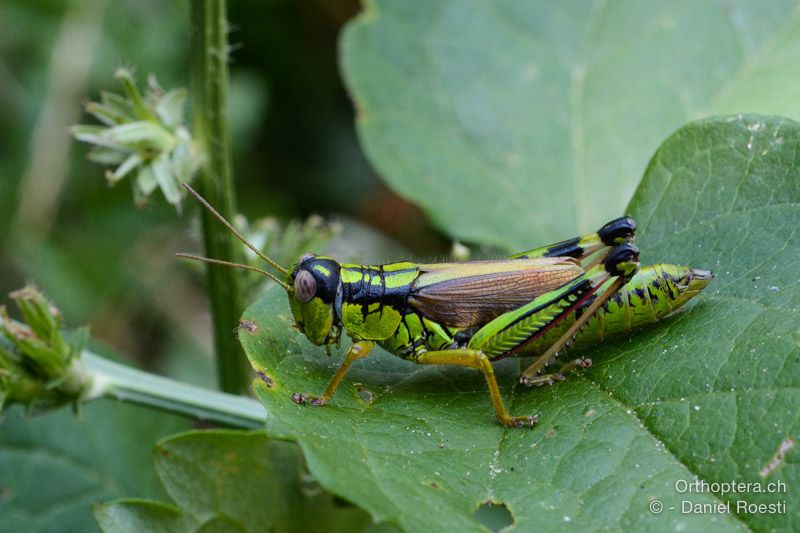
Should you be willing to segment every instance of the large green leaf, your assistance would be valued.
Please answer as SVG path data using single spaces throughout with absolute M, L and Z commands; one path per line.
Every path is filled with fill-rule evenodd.
M 263 432 L 214 430 L 189 432 L 162 440 L 156 448 L 156 469 L 174 505 L 138 499 L 120 500 L 97 506 L 95 514 L 103 530 L 116 532 L 165 531 L 181 532 L 202 531 L 349 531 L 359 530 L 370 521 L 367 515 L 356 507 L 336 505 L 331 496 L 303 477 L 302 460 L 296 447 L 285 443 L 268 441 Z
M 82 408 L 78 418 L 68 408 L 36 417 L 25 417 L 21 409 L 15 408 L 3 414 L 0 424 L 0 532 L 86 532 L 98 529 L 90 511 L 93 503 L 130 494 L 157 497 L 163 494 L 152 466 L 151 452 L 153 443 L 160 437 L 187 428 L 187 422 L 182 418 L 112 401 L 98 400 Z
M 701 478 L 718 481 L 785 482 L 785 494 L 730 494 L 730 500 L 754 503 L 788 502 L 787 514 L 743 514 L 739 517 L 754 529 L 767 530 L 780 526 L 797 531 L 800 524 L 800 455 L 794 446 L 800 439 L 800 289 L 798 278 L 800 258 L 800 124 L 789 120 L 755 115 L 700 121 L 675 133 L 656 154 L 630 207 L 641 223 L 644 258 L 649 261 L 668 259 L 711 268 L 717 273 L 712 291 L 691 314 L 676 321 L 677 345 L 669 335 L 625 348 L 595 374 L 595 381 L 624 404 L 634 406 L 637 416 L 675 457 Z M 649 364 L 640 366 L 631 364 L 646 357 Z M 691 344 L 691 352 L 682 348 L 683 343 Z
M 668 262 L 715 269 L 718 279 L 684 312 L 647 332 L 590 352 L 595 364 L 584 377 L 574 377 L 553 387 L 529 390 L 514 385 L 521 362 L 509 359 L 495 365 L 503 392 L 514 414 L 540 414 L 540 425 L 534 430 L 507 430 L 496 425 L 483 378 L 459 368 L 422 368 L 382 353 L 355 364 L 331 404 L 320 409 L 291 402 L 292 392 L 320 393 L 341 360 L 341 351 L 329 359 L 294 330 L 285 296 L 275 290 L 245 312 L 252 327 L 240 334 L 253 366 L 266 377 L 256 382 L 256 392 L 269 411 L 267 433 L 300 442 L 312 472 L 324 486 L 369 510 L 377 519 L 391 521 L 408 530 L 479 530 L 474 511 L 483 501 L 502 502 L 510 509 L 518 530 L 553 529 L 566 523 L 587 529 L 721 530 L 799 527 L 800 471 L 795 443 L 800 436 L 800 364 L 797 265 L 800 260 L 800 125 L 789 120 L 756 117 L 712 119 L 686 126 L 666 141 L 656 154 L 630 209 L 640 222 L 640 245 L 645 263 Z M 706 481 L 783 481 L 790 489 L 780 494 L 678 493 L 676 483 L 691 482 L 697 476 Z M 682 502 L 735 504 L 740 498 L 752 503 L 788 502 L 788 514 L 681 514 Z M 652 514 L 647 508 L 656 499 L 665 505 L 662 514 Z
M 621 214 L 636 187 L 650 155 L 670 132 L 689 120 L 721 113 L 760 112 L 800 118 L 800 11 L 796 0 L 674 2 L 613 0 L 544 2 L 509 0 L 486 2 L 475 0 L 367 0 L 363 14 L 348 26 L 342 41 L 342 67 L 356 105 L 361 142 L 371 162 L 395 191 L 424 207 L 433 221 L 452 237 L 520 249 L 567 234 L 584 233 Z

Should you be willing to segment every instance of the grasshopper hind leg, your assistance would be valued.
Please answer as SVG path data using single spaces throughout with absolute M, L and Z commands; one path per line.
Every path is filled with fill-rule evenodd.
M 587 319 L 638 270 L 638 248 L 627 242 L 615 247 L 606 257 L 602 265 L 598 265 L 555 290 L 540 295 L 527 304 L 501 315 L 483 326 L 472 335 L 466 347 L 420 353 L 413 360 L 419 364 L 458 365 L 479 369 L 484 374 L 498 420 L 506 427 L 534 426 L 536 422 L 536 416 L 514 417 L 509 414 L 502 400 L 491 364 L 492 360 L 523 352 L 527 344 L 538 338 L 552 326 L 573 312 L 596 293 L 604 284 L 613 278 L 612 285 L 590 305 L 588 309 L 558 341 L 523 374 L 523 379 L 531 371 L 530 378 L 534 378 L 540 369 L 556 355 L 572 338 Z
M 571 257 L 581 261 L 601 250 L 606 249 L 622 244 L 631 242 L 635 239 L 636 223 L 631 217 L 625 216 L 608 222 L 592 234 L 566 240 L 510 256 L 510 258 Z
M 528 386 L 541 384 L 536 375 L 552 360 L 557 357 L 560 351 L 568 347 L 589 319 L 635 275 L 639 267 L 638 256 L 639 250 L 631 244 L 624 244 L 616 247 L 611 252 L 603 261 L 603 267 L 605 273 L 596 286 L 595 290 L 608 282 L 608 286 L 601 296 L 597 297 L 565 333 L 541 356 L 520 375 L 520 383 Z

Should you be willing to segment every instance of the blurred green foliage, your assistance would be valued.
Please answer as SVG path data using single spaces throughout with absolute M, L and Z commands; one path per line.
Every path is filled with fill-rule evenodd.
M 6 404 L 17 403 L 26 405 L 30 412 L 55 408 L 71 402 L 77 411 L 79 402 L 91 387 L 92 379 L 80 361 L 80 355 L 89 339 L 89 328 L 79 328 L 68 333 L 63 330 L 62 314 L 35 286 L 28 286 L 10 294 L 25 322 L 11 320 L 5 307 L 0 304 L 0 413 Z
M 82 119 L 82 106 L 102 89 L 113 87 L 115 67 L 134 64 L 139 72 L 160 72 L 165 83 L 185 85 L 187 44 L 186 5 L 151 2 L 91 2 L 6 2 L 0 12 L 0 62 L 4 75 L 0 77 L 14 90 L 2 92 L 0 163 L 0 291 L 5 293 L 33 278 L 57 301 L 63 302 L 63 311 L 72 323 L 94 323 L 98 337 L 132 354 L 152 352 L 153 334 L 163 330 L 163 316 L 148 311 L 152 304 L 135 273 L 147 259 L 137 247 L 149 245 L 141 240 L 148 232 L 163 240 L 173 232 L 166 227 L 183 223 L 161 203 L 144 212 L 133 208 L 129 185 L 109 190 L 103 180 L 103 170 L 86 159 L 86 149 L 68 139 L 66 127 Z M 122 342 L 113 340 L 116 332 L 123 333 Z M 62 150 L 51 149 L 51 141 L 63 146 Z
M 32 280 L 61 307 L 67 327 L 91 323 L 93 338 L 135 358 L 139 366 L 211 388 L 215 383 L 210 352 L 210 328 L 202 273 L 174 257 L 174 252 L 201 250 L 195 205 L 188 204 L 181 214 L 157 195 L 146 208 L 137 208 L 127 179 L 109 188 L 102 167 L 86 159 L 88 147 L 69 138 L 70 125 L 98 123 L 83 110 L 89 101 L 99 101 L 101 91 L 120 91 L 113 74 L 121 67 L 132 70 L 140 88 L 152 72 L 166 89 L 189 87 L 189 3 L 130 0 L 6 0 L 0 7 L 0 294 L 6 294 Z M 380 248 L 383 256 L 400 251 L 363 228 L 364 224 L 384 227 L 407 242 L 419 242 L 422 253 L 437 253 L 443 241 L 426 228 L 423 216 L 382 187 L 358 148 L 353 123 L 353 110 L 338 73 L 336 44 L 340 27 L 360 10 L 357 1 L 332 2 L 249 1 L 230 3 L 232 59 L 229 111 L 239 209 L 251 221 L 268 215 L 279 219 L 268 223 L 274 234 L 303 233 L 311 214 L 321 214 L 326 220 L 343 215 L 354 236 L 348 243 L 341 235 L 332 245 L 349 259 Z M 155 439 L 187 426 L 160 413 L 105 402 L 83 409 L 79 421 L 68 410 L 27 421 L 15 410 L 0 420 L 0 463 L 16 465 L 0 479 L 0 505 L 6 512 L 5 526 L 18 530 L 90 530 L 95 527 L 88 504 L 120 496 L 161 497 L 150 459 Z M 76 466 L 82 475 L 59 476 L 59 469 L 47 463 L 52 455 Z M 72 497 L 71 478 L 85 495 L 62 506 L 53 491 Z M 50 492 L 41 493 L 39 479 L 31 471 L 60 479 Z M 116 457 L 107 473 L 87 458 Z M 134 483 L 114 469 L 135 471 L 142 482 Z M 278 250 L 284 263 L 297 250 Z M 89 440 L 62 438 L 88 432 Z M 430 236 L 417 241 L 420 228 Z
M 87 1 L 8 0 L 0 10 L 0 292 L 4 294 L 33 279 L 57 302 L 72 324 L 92 323 L 94 336 L 155 369 L 178 372 L 185 379 L 211 384 L 209 360 L 197 360 L 197 353 L 207 352 L 209 324 L 200 277 L 172 257 L 174 252 L 200 249 L 197 232 L 187 230 L 194 207 L 179 215 L 159 198 L 145 209 L 135 209 L 127 181 L 108 189 L 102 168 L 86 159 L 87 147 L 70 140 L 67 129 L 72 124 L 96 122 L 82 111 L 88 101 L 98 99 L 102 90 L 119 90 L 113 73 L 121 66 L 134 70 L 140 88 L 152 72 L 165 88 L 188 87 L 188 3 L 147 0 Z M 230 3 L 232 57 L 230 114 L 239 209 L 251 219 L 267 215 L 300 220 L 312 214 L 351 216 L 385 228 L 425 254 L 442 252 L 442 240 L 428 230 L 423 216 L 382 187 L 358 148 L 353 123 L 353 110 L 338 73 L 336 47 L 339 28 L 360 10 L 357 1 L 331 2 L 251 1 Z M 188 361 L 169 361 L 167 353 L 196 354 Z

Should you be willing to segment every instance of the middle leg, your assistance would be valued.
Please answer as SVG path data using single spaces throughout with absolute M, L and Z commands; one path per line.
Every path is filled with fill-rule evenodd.
M 501 424 L 507 427 L 535 427 L 537 420 L 537 416 L 511 416 L 505 407 L 495 377 L 490 359 L 479 350 L 459 349 L 423 352 L 414 359 L 418 364 L 445 365 L 454 365 L 465 366 L 481 370 L 487 383 L 497 418 Z

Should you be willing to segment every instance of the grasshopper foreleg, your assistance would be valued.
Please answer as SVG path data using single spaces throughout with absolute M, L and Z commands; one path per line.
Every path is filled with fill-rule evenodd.
M 322 395 L 318 396 L 308 395 L 300 393 L 296 393 L 291 397 L 295 403 L 302 404 L 308 403 L 314 406 L 321 406 L 326 404 L 332 397 L 336 389 L 348 371 L 354 361 L 368 356 L 374 347 L 374 342 L 370 341 L 361 341 L 353 344 L 348 351 L 343 362 L 337 371 L 331 379 Z

